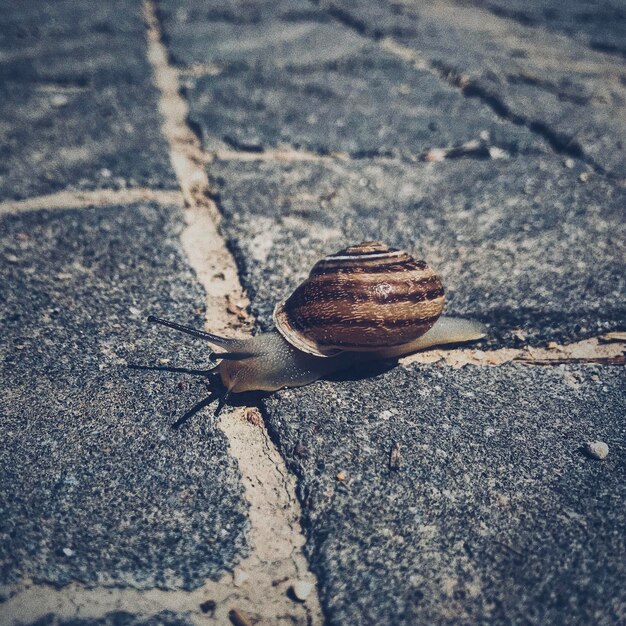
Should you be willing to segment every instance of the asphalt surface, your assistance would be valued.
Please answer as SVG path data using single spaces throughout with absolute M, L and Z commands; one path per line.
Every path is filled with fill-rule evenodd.
M 456 85 L 467 97 L 479 99 L 500 116 L 526 128 L 550 143 L 554 151 L 584 160 L 595 170 L 605 172 L 623 180 L 626 173 L 623 156 L 626 136 L 620 116 L 625 96 L 623 79 L 623 55 L 617 47 L 614 56 L 601 54 L 577 38 L 568 37 L 552 31 L 567 30 L 577 9 L 566 9 L 561 16 L 561 3 L 546 2 L 543 10 L 556 14 L 548 29 L 544 28 L 545 19 L 529 28 L 517 19 L 501 17 L 492 9 L 496 2 L 479 4 L 490 8 L 464 7 L 464 3 L 408 0 L 397 3 L 370 3 L 363 0 L 329 0 L 327 4 L 331 13 L 347 27 L 378 41 L 389 36 L 415 54 L 444 80 Z M 603 2 L 592 13 L 611 16 L 607 29 L 619 41 L 625 22 L 623 10 L 608 2 Z M 516 10 L 508 3 L 503 13 Z M 612 35 L 604 35 L 602 40 L 611 41 Z
M 517 0 L 506 2 L 490 0 L 469 0 L 466 4 L 484 8 L 499 16 L 510 18 L 524 24 L 548 29 L 554 32 L 578 39 L 595 50 L 625 55 L 626 51 L 626 10 L 621 2 L 604 2 L 595 4 L 592 9 L 585 1 L 577 0 L 564 5 L 556 0 L 548 1 L 533 0 L 521 2 Z
M 351 243 L 373 238 L 413 251 L 442 273 L 449 313 L 479 319 L 490 329 L 478 349 L 565 344 L 626 328 L 625 284 L 624 169 L 626 74 L 623 61 L 626 17 L 620 4 L 506 3 L 493 0 L 366 2 L 285 0 L 255 3 L 196 0 L 156 0 L 155 9 L 170 62 L 178 71 L 190 122 L 208 157 L 209 190 L 222 215 L 220 229 L 236 260 L 258 330 L 270 328 L 272 307 L 302 280 L 316 260 Z M 298 482 L 306 556 L 317 578 L 321 607 L 327 624 L 614 624 L 626 620 L 625 368 L 581 365 L 543 366 L 370 368 L 257 399 L 271 436 Z M 133 364 L 209 366 L 204 346 L 145 326 L 149 312 L 201 327 L 205 298 L 179 243 L 184 221 L 181 207 L 139 203 L 0 215 L 0 355 L 3 360 L 0 433 L 0 609 L 25 579 L 37 585 L 189 590 L 231 571 L 249 552 L 247 508 L 239 468 L 209 410 L 174 431 L 170 426 L 209 392 L 202 380 L 183 373 L 134 369 Z M 86 6 L 69 0 L 44 6 L 0 2 L 0 202 L 69 191 L 176 188 L 147 55 L 143 6 L 138 0 Z M 119 611 L 92 618 L 45 615 L 35 624 L 193 624 L 188 614 L 156 611 L 151 616 Z M 597 439 L 609 444 L 609 456 L 602 461 L 586 456 L 581 446 Z

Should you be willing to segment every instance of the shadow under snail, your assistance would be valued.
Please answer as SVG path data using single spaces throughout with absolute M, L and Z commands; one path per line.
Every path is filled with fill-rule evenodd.
M 306 385 L 332 373 L 375 361 L 396 358 L 430 347 L 477 340 L 485 336 L 486 330 L 482 324 L 461 318 L 441 317 L 445 298 L 440 277 L 423 261 L 415 259 L 406 252 L 388 247 L 378 242 L 364 242 L 346 248 L 317 262 L 312 269 L 308 278 L 285 300 L 276 306 L 273 315 L 275 329 L 246 339 L 229 339 L 151 316 L 148 320 L 201 338 L 226 351 L 210 355 L 212 359 L 220 362 L 212 369 L 218 372 L 228 392 L 269 391 Z

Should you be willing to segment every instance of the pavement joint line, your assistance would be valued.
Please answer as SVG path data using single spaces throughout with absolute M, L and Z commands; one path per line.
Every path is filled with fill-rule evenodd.
M 323 162 L 350 161 L 350 156 L 346 153 L 334 153 L 326 155 L 318 154 L 313 152 L 288 148 L 276 148 L 259 151 L 231 150 L 218 150 L 211 152 L 211 156 L 212 160 L 249 162 L 254 161 L 300 162 Z
M 509 151 L 496 145 L 483 140 L 476 139 L 452 146 L 439 147 L 433 146 L 413 156 L 371 155 L 364 157 L 357 157 L 344 152 L 335 152 L 327 154 L 320 154 L 313 152 L 285 147 L 273 149 L 251 150 L 213 150 L 209 156 L 209 164 L 215 161 L 268 162 L 316 162 L 333 164 L 339 162 L 353 162 L 363 158 L 376 163 L 394 163 L 401 162 L 416 163 L 423 162 L 432 163 L 447 160 L 455 160 L 463 158 L 486 159 L 515 158 Z
M 131 204 L 141 202 L 155 202 L 164 206 L 180 205 L 182 198 L 180 191 L 176 190 L 163 190 L 147 188 L 132 188 L 119 190 L 103 189 L 87 191 L 61 191 L 56 193 L 32 197 L 21 200 L 11 200 L 0 202 L 0 215 L 7 215 L 33 211 L 63 209 L 81 209 L 95 207 L 103 207 Z
M 234 607 L 254 617 L 268 617 L 262 610 L 267 606 L 266 589 L 284 592 L 295 576 L 308 576 L 308 566 L 301 550 L 304 539 L 299 531 L 300 513 L 295 495 L 295 477 L 289 472 L 258 415 L 247 413 L 256 409 L 240 408 L 223 416 L 220 426 L 227 435 L 234 455 L 239 459 L 246 457 L 251 461 L 242 466 L 243 481 L 251 506 L 252 545 L 258 548 L 236 568 L 239 578 L 244 571 L 250 577 L 238 587 L 234 587 L 234 576 L 226 575 L 218 581 L 208 580 L 194 591 L 122 588 L 113 583 L 90 587 L 75 582 L 62 588 L 47 584 L 39 584 L 27 579 L 4 591 L 8 598 L 0 607 L 0 624 L 34 622 L 50 612 L 61 618 L 99 618 L 113 611 L 123 611 L 148 617 L 164 611 L 187 615 L 194 625 L 201 626 L 211 623 L 228 623 L 228 611 Z M 465 365 L 494 366 L 520 362 L 543 365 L 548 356 L 555 364 L 570 359 L 584 359 L 623 357 L 626 345 L 621 333 L 611 333 L 564 346 L 551 342 L 547 348 L 522 347 L 485 351 L 474 349 L 432 350 L 400 359 L 400 365 L 443 362 L 452 367 L 461 367 Z M 316 601 L 313 606 L 306 606 L 308 624 L 322 623 Z M 273 614 L 278 625 L 282 616 L 291 625 L 286 607 L 278 603 Z M 212 599 L 216 604 L 215 613 L 211 616 L 202 612 L 200 605 Z M 288 538 L 279 542 L 277 552 L 273 537 L 278 533 Z M 287 514 L 276 516 L 277 505 Z
M 300 523 L 301 513 L 299 502 L 295 495 L 296 479 L 287 469 L 285 462 L 267 433 L 265 425 L 256 408 L 248 407 L 224 413 L 217 424 L 229 441 L 230 452 L 238 463 L 249 508 L 249 528 L 248 537 L 251 553 L 235 569 L 235 573 L 225 575 L 219 583 L 229 586 L 228 605 L 223 610 L 239 609 L 272 624 L 289 623 L 322 624 L 321 610 L 316 590 L 300 605 L 287 597 L 288 585 L 302 578 L 315 583 L 302 550 L 305 540 Z M 159 95 L 159 107 L 163 120 L 163 132 L 169 144 L 171 160 L 184 197 L 186 226 L 181 235 L 181 242 L 189 263 L 206 292 L 206 318 L 212 332 L 232 335 L 242 328 L 237 316 L 229 312 L 234 301 L 244 311 L 249 303 L 240 283 L 236 264 L 219 232 L 220 212 L 210 196 L 208 177 L 204 167 L 207 161 L 199 140 L 187 123 L 188 106 L 180 93 L 178 70 L 170 64 L 167 51 L 163 43 L 154 0 L 143 0 L 148 43 L 148 58 L 153 68 L 154 79 Z M 243 576 L 247 580 L 240 586 L 234 586 Z
M 147 617 L 166 611 L 188 616 L 194 626 L 205 626 L 209 623 L 229 624 L 228 612 L 233 605 L 251 615 L 259 613 L 255 606 L 235 602 L 235 592 L 242 594 L 252 587 L 252 583 L 245 582 L 239 589 L 233 588 L 233 580 L 230 575 L 219 581 L 206 580 L 203 585 L 192 591 L 175 590 L 122 588 L 113 584 L 109 585 L 103 584 L 93 587 L 74 582 L 62 588 L 49 584 L 35 583 L 31 580 L 23 580 L 8 594 L 10 598 L 0 605 L 0 624 L 21 624 L 35 622 L 51 612 L 61 620 L 79 616 L 83 619 L 98 619 L 112 612 L 122 611 Z M 199 606 L 210 600 L 217 604 L 213 615 L 204 613 Z
M 457 369 L 466 365 L 483 366 L 499 366 L 511 363 L 519 363 L 527 365 L 550 366 L 572 363 L 587 365 L 625 365 L 626 344 L 623 340 L 609 341 L 600 336 L 565 345 L 549 342 L 546 347 L 537 347 L 525 346 L 521 348 L 504 348 L 492 350 L 484 350 L 468 348 L 447 350 L 438 349 L 420 352 L 401 358 L 398 363 L 405 366 L 415 363 L 424 364 L 442 363 Z
M 229 624 L 229 610 L 236 609 L 263 623 L 280 625 L 307 624 L 316 625 L 322 623 L 321 613 L 316 595 L 313 591 L 304 604 L 294 602 L 286 596 L 289 586 L 298 579 L 315 582 L 302 551 L 305 539 L 300 530 L 300 509 L 295 493 L 296 479 L 289 471 L 269 436 L 262 420 L 249 418 L 251 410 L 256 419 L 255 409 L 241 408 L 222 415 L 219 426 L 229 439 L 231 452 L 239 462 L 247 498 L 250 504 L 250 542 L 253 553 L 240 563 L 233 573 L 226 574 L 218 581 L 206 580 L 203 585 L 191 591 L 121 587 L 113 582 L 92 587 L 74 582 L 64 587 L 24 580 L 6 593 L 10 598 L 0 605 L 0 624 L 31 623 L 52 612 L 60 618 L 100 618 L 110 612 L 123 611 L 148 617 L 164 611 L 187 615 L 194 625 L 203 626 L 209 623 Z M 215 611 L 210 615 L 203 613 L 201 605 L 210 600 L 216 603 Z

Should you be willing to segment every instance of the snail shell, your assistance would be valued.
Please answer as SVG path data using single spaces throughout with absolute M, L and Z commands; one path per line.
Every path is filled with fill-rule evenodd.
M 427 332 L 435 323 L 443 311 L 445 297 L 440 277 L 423 261 L 417 260 L 404 251 L 388 247 L 378 242 L 364 242 L 346 248 L 317 262 L 306 279 L 287 299 L 276 306 L 273 317 L 277 329 L 290 344 L 302 351 L 315 356 L 332 356 L 341 351 L 376 351 L 409 343 Z

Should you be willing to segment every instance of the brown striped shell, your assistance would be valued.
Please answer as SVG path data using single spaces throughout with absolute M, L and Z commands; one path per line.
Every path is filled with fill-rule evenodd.
M 427 332 L 442 313 L 444 302 L 444 291 L 439 276 L 422 261 L 416 260 L 406 252 L 388 247 L 378 242 L 364 242 L 344 249 L 317 262 L 304 282 L 283 302 L 277 305 L 274 311 L 274 321 L 277 329 L 290 344 L 302 351 L 319 356 L 331 356 L 340 351 L 375 351 L 409 343 Z

